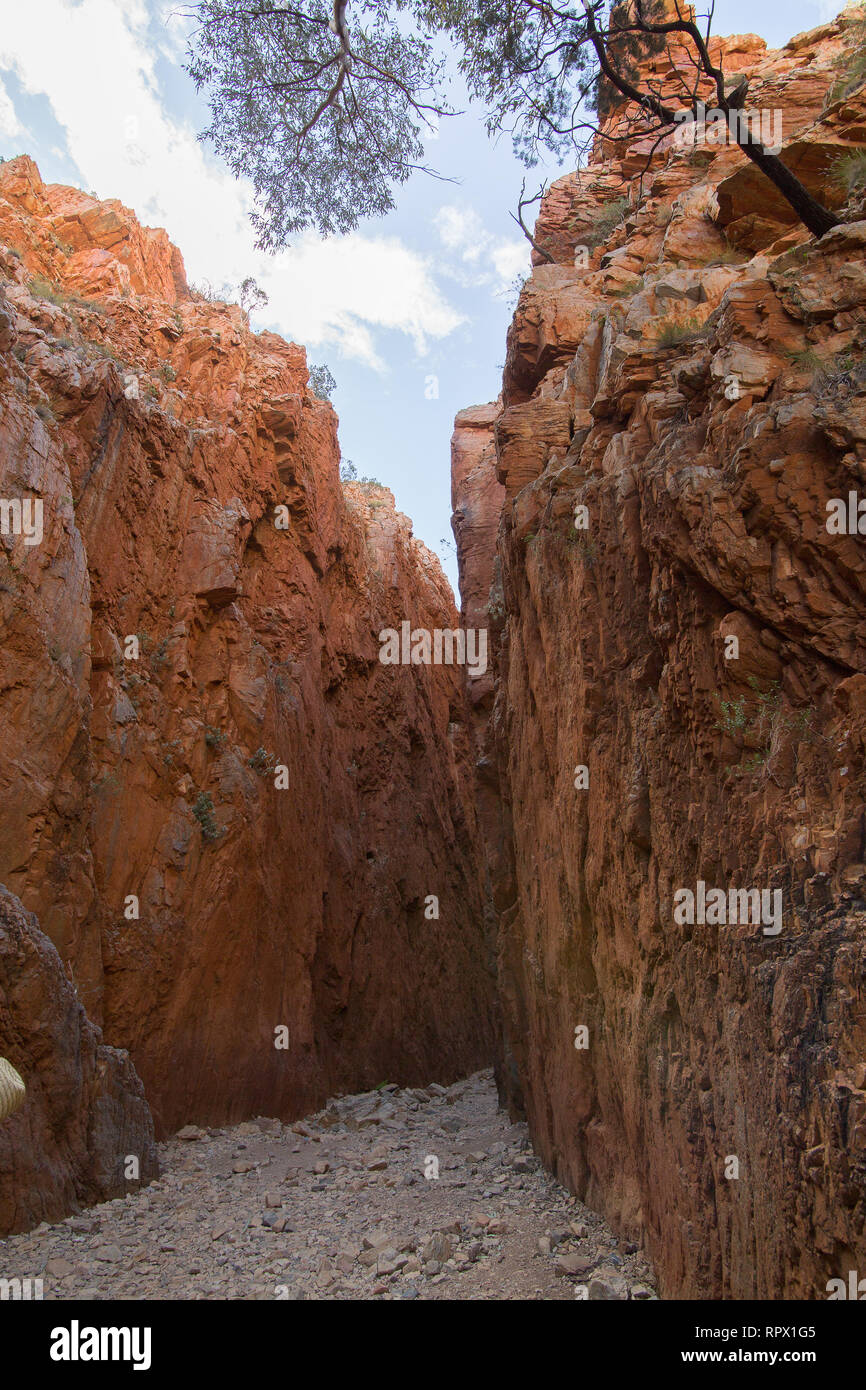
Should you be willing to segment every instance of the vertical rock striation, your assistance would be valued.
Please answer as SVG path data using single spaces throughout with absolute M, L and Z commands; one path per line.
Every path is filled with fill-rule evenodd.
M 862 536 L 828 529 L 828 501 L 866 494 L 866 223 L 851 219 L 815 243 L 736 149 L 667 142 L 636 177 L 649 152 L 631 148 L 553 184 L 534 233 L 555 259 L 536 267 L 522 292 L 509 337 L 500 414 L 479 416 L 470 454 L 465 443 L 471 411 L 457 417 L 454 490 L 465 610 L 476 613 L 487 600 L 499 619 L 494 707 L 478 733 L 484 787 L 498 787 L 499 808 L 481 792 L 498 935 L 503 1041 L 499 1083 L 514 1107 L 525 1107 L 535 1142 L 552 1170 L 629 1237 L 645 1242 L 669 1297 L 826 1297 L 826 1283 L 866 1260 L 866 822 L 866 561 Z M 857 93 L 821 109 L 845 40 L 844 18 L 771 53 L 753 36 L 717 41 L 730 73 L 749 74 L 751 103 L 784 111 L 783 155 L 817 195 L 839 206 L 831 160 L 861 142 L 866 103 Z M 687 920 L 682 889 L 779 891 L 782 920 Z M 495 561 L 487 546 L 500 511 Z M 504 500 L 490 491 L 494 466 Z
M 0 879 L 41 921 L 90 1015 L 111 1045 L 128 1049 L 162 1134 L 190 1121 L 222 1123 L 261 1113 L 295 1117 L 337 1091 L 452 1079 L 490 1063 L 493 980 L 484 939 L 469 708 L 456 667 L 381 665 L 379 633 L 385 627 L 457 628 L 453 599 L 436 557 L 417 540 L 385 487 L 340 483 L 336 416 L 309 388 L 304 351 L 271 333 L 252 334 L 242 309 L 189 291 L 179 251 L 121 205 L 43 183 L 33 162 L 23 157 L 0 167 L 0 495 L 42 502 L 44 537 L 4 534 L 0 551 L 0 739 Z

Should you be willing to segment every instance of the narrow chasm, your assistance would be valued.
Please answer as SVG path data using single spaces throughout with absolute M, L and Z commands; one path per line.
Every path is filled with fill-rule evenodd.
M 864 140 L 866 89 L 836 82 L 851 23 L 844 16 L 772 50 L 752 34 L 713 41 L 730 77 L 746 76 L 756 109 L 785 108 L 781 157 L 839 223 L 813 235 L 735 144 L 626 140 L 627 108 L 611 98 L 588 163 L 545 189 L 532 236 L 533 263 L 509 327 L 501 396 L 456 415 L 450 463 L 461 611 L 437 556 L 417 538 L 389 488 L 342 474 L 337 420 L 299 346 L 251 327 L 247 310 L 189 286 L 180 250 L 123 204 L 46 181 L 27 154 L 0 163 L 0 1278 L 27 1282 L 38 1271 L 48 1298 L 813 1299 L 866 1264 L 866 357 L 866 205 L 834 172 Z M 670 52 L 640 57 L 642 80 L 662 82 Z

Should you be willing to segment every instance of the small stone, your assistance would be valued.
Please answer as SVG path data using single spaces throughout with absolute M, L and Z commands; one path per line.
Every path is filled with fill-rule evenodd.
M 380 1251 L 388 1247 L 391 1243 L 391 1238 L 389 1234 L 380 1231 L 374 1232 L 370 1235 L 365 1235 L 362 1239 L 362 1246 L 364 1250 L 373 1250 Z
M 628 1297 L 628 1291 L 626 1281 L 614 1271 L 603 1268 L 594 1275 L 589 1284 L 589 1301 L 625 1301 Z
M 452 1255 L 454 1247 L 450 1237 L 443 1232 L 437 1232 L 424 1246 L 421 1251 L 421 1259 L 426 1264 L 433 1262 L 439 1264 L 443 1263 Z
M 207 1137 L 204 1130 L 195 1125 L 189 1124 L 178 1131 L 175 1137 L 181 1141 L 190 1142 L 199 1141 Z
M 315 1163 L 313 1170 L 315 1174 L 320 1175 L 328 1173 L 331 1167 L 330 1163 L 326 1160 L 320 1160 Z
M 62 1257 L 59 1257 L 48 1260 L 45 1266 L 45 1273 L 52 1277 L 60 1278 L 64 1278 L 73 1273 L 74 1269 L 73 1265 L 68 1261 Z
M 554 1273 L 561 1277 L 579 1277 L 586 1274 L 596 1264 L 593 1259 L 574 1253 L 563 1253 L 557 1257 L 554 1267 Z
M 123 1258 L 121 1249 L 115 1244 L 111 1244 L 98 1248 L 94 1253 L 94 1258 L 103 1262 L 117 1262 Z

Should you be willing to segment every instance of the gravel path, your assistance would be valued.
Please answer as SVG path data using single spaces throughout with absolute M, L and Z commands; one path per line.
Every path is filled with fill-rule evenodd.
M 549 1299 L 655 1297 L 651 1272 L 641 1252 L 617 1240 L 603 1221 L 553 1180 L 531 1151 L 526 1125 L 512 1123 L 498 1105 L 491 1071 L 482 1072 L 452 1086 L 402 1090 L 392 1086 L 332 1101 L 321 1113 L 287 1126 L 266 1118 L 220 1130 L 189 1127 L 161 1146 L 162 1179 L 139 1193 L 94 1207 L 64 1222 L 0 1241 L 0 1278 L 43 1276 L 45 1299 L 275 1299 Z

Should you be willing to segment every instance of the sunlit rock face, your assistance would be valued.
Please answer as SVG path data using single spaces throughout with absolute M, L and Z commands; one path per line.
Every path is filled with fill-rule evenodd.
M 667 1296 L 825 1298 L 827 1282 L 866 1262 L 866 1021 L 862 1004 L 866 941 L 866 514 L 866 319 L 866 222 L 851 221 L 816 243 L 737 149 L 665 142 L 645 165 L 648 151 L 598 145 L 591 166 L 552 185 L 534 234 L 554 260 L 537 266 L 521 296 L 509 334 L 501 413 L 488 421 L 488 468 L 503 488 L 494 556 L 461 528 L 464 602 L 478 608 L 485 586 L 498 619 L 494 706 L 480 731 L 491 898 L 498 924 L 502 1040 L 499 1085 L 514 1109 L 525 1107 L 535 1141 L 551 1168 L 629 1237 L 646 1243 Z M 783 151 L 816 196 L 839 206 L 827 160 L 862 143 L 866 100 L 856 93 L 821 112 L 825 93 L 837 76 L 845 27 L 837 22 L 770 53 L 753 35 L 719 42 L 729 73 L 750 76 L 749 103 L 783 109 Z M 455 447 L 455 488 L 468 515 L 476 476 L 486 536 L 493 534 L 488 472 L 468 472 Z M 755 889 L 782 903 L 779 924 L 736 891 Z
M 0 166 L 0 498 L 41 502 L 41 535 L 9 532 L 0 551 L 0 880 L 40 921 L 106 1044 L 130 1051 L 160 1133 L 188 1122 L 222 1123 L 260 1114 L 296 1117 L 332 1094 L 386 1083 L 446 1082 L 488 1064 L 492 1054 L 492 972 L 485 943 L 469 708 L 457 665 L 383 665 L 379 635 L 384 628 L 457 629 L 453 597 L 436 557 L 417 540 L 385 487 L 340 483 L 336 416 L 309 388 L 304 350 L 270 333 L 252 334 L 242 309 L 190 292 L 178 250 L 121 205 L 43 183 L 32 160 L 21 158 Z

